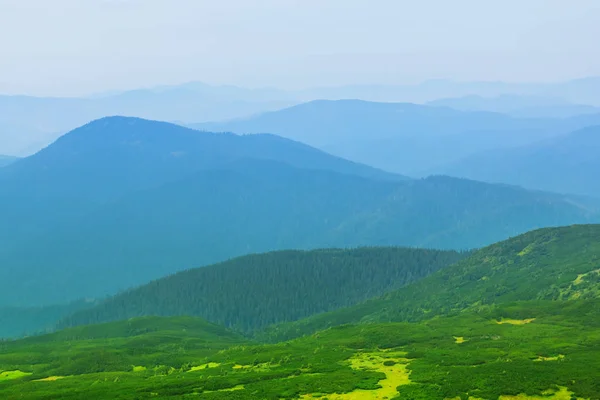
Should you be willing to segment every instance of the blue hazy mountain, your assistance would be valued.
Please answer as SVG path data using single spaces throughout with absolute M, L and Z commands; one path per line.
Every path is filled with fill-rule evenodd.
M 440 99 L 475 95 L 489 97 L 508 95 L 526 96 L 544 99 L 558 99 L 575 104 L 587 104 L 600 107 L 600 78 L 592 77 L 578 80 L 545 84 L 530 83 L 480 82 L 461 82 L 445 80 L 433 80 L 411 85 L 352 85 L 294 90 L 285 90 L 274 88 L 246 88 L 229 85 L 213 85 L 197 82 L 133 90 L 115 91 L 79 98 L 63 98 L 20 96 L 0 96 L 0 107 L 3 117 L 0 123 L 0 152 L 7 154 L 29 155 L 49 144 L 62 134 L 88 122 L 109 115 L 129 115 L 149 119 L 170 121 L 185 124 L 245 117 L 319 99 L 358 99 L 383 102 L 406 102 L 421 103 Z
M 600 170 L 600 126 L 593 126 L 548 140 L 530 145 L 508 149 L 485 152 L 471 156 L 457 162 L 438 168 L 435 172 L 448 174 L 491 182 L 500 182 L 524 186 L 530 188 L 565 193 L 570 193 L 600 197 L 600 179 L 598 174 Z
M 486 97 L 473 95 L 456 98 L 448 98 L 435 100 L 427 103 L 429 105 L 447 107 L 463 111 L 485 111 L 502 113 L 518 117 L 548 118 L 567 118 L 579 115 L 600 113 L 600 107 L 580 104 L 574 104 L 559 98 L 532 96 L 506 95 L 502 95 L 494 97 Z
M 445 107 L 426 106 L 407 103 L 379 103 L 353 100 L 326 101 L 322 100 L 302 104 L 288 108 L 251 117 L 224 122 L 197 124 L 191 127 L 213 131 L 229 131 L 239 133 L 272 133 L 303 142 L 337 155 L 388 170 L 414 176 L 420 175 L 437 167 L 482 151 L 524 145 L 563 134 L 587 126 L 600 123 L 600 114 L 582 115 L 565 119 L 547 118 L 517 118 L 498 113 L 475 111 L 460 111 Z
M 296 103 L 277 91 L 264 91 L 224 86 L 213 86 L 197 83 L 186 85 L 135 90 L 83 98 L 63 98 L 20 96 L 0 96 L 0 106 L 3 116 L 0 126 L 0 150 L 10 154 L 29 155 L 46 146 L 65 133 L 92 120 L 111 115 L 126 115 L 157 120 L 191 122 L 233 118 L 285 107 Z
M 10 164 L 14 162 L 18 159 L 17 157 L 0 155 L 0 167 L 2 167 Z
M 114 117 L 94 121 L 67 134 L 41 152 L 0 169 L 0 216 L 3 221 L 0 242 L 0 306 L 31 306 L 56 304 L 81 298 L 102 296 L 188 268 L 201 266 L 244 254 L 292 248 L 352 247 L 370 245 L 398 245 L 453 249 L 477 248 L 538 227 L 597 221 L 598 204 L 567 196 L 528 191 L 520 188 L 445 177 L 412 180 L 337 158 L 303 144 L 271 135 L 245 135 L 205 133 L 166 123 L 132 118 Z
M 129 193 L 158 186 L 171 181 L 177 180 L 204 169 L 214 168 L 233 161 L 246 158 L 282 161 L 301 168 L 314 168 L 379 179 L 404 179 L 401 177 L 335 157 L 297 142 L 272 135 L 241 136 L 232 134 L 203 133 L 168 123 L 121 117 L 110 117 L 94 121 L 64 135 L 53 144 L 32 156 L 0 169 L 0 215 L 6 230 L 0 231 L 0 250 L 19 236 L 15 233 L 32 234 L 40 233 L 56 222 L 80 216 L 100 205 Z

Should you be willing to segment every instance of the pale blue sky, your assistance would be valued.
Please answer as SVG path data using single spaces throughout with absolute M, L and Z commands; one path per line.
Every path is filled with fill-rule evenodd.
M 195 81 L 251 86 L 275 86 L 289 88 L 356 83 L 409 83 L 435 78 L 466 80 L 553 81 L 600 74 L 600 55 L 597 42 L 600 37 L 600 0 L 509 0 L 497 1 L 463 0 L 209 0 L 0 0 L 0 93 L 22 93 L 42 95 L 76 95 L 102 91 Z

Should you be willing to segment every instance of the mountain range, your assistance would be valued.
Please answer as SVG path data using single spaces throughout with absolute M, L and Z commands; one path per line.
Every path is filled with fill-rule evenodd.
M 600 107 L 590 106 L 591 105 L 571 103 L 561 98 L 504 94 L 499 96 L 489 97 L 485 97 L 477 95 L 472 95 L 454 98 L 446 98 L 434 100 L 426 103 L 429 105 L 443 107 L 447 107 L 458 110 L 467 111 L 484 111 L 501 113 L 517 117 L 530 118 L 567 118 L 579 115 L 599 113 Z
M 600 82 L 598 78 L 591 77 L 572 81 L 543 84 L 525 84 L 494 82 L 459 82 L 443 80 L 435 80 L 409 85 L 355 85 L 294 90 L 287 90 L 272 88 L 246 88 L 227 85 L 211 85 L 199 82 L 124 91 L 116 91 L 81 97 L 39 97 L 20 95 L 0 95 L 0 109 L 2 113 L 0 120 L 0 153 L 22 156 L 31 155 L 52 142 L 66 132 L 95 119 L 110 115 L 128 115 L 148 119 L 169 121 L 185 124 L 245 117 L 319 99 L 339 100 L 344 99 L 360 99 L 379 102 L 402 102 L 423 103 L 451 97 L 478 96 L 493 97 L 512 96 L 514 103 L 523 104 L 523 113 L 509 106 L 510 113 L 515 115 L 546 116 L 551 111 L 553 117 L 589 112 L 585 105 L 600 107 L 600 100 L 597 95 Z M 556 107 L 533 110 L 527 100 L 533 98 L 542 103 L 559 103 Z M 570 104 L 577 104 L 585 108 L 575 108 Z M 456 108 L 462 106 L 453 101 Z
M 483 111 L 460 111 L 445 107 L 438 107 L 404 103 L 378 103 L 359 100 L 347 100 L 331 101 L 319 100 L 280 110 L 225 122 L 194 124 L 190 126 L 196 129 L 221 132 L 250 133 L 272 133 L 317 147 L 332 154 L 387 170 L 411 176 L 427 175 L 437 168 L 487 150 L 495 150 L 530 144 L 565 134 L 591 125 L 600 124 L 600 113 L 596 113 L 565 118 L 518 118 L 499 113 Z
M 103 297 L 184 269 L 202 266 L 245 254 L 285 249 L 398 245 L 461 250 L 479 247 L 540 227 L 598 221 L 598 201 L 441 176 L 414 180 L 337 158 L 305 145 L 276 136 L 203 133 L 175 125 L 132 118 L 114 117 L 95 121 L 69 133 L 45 149 L 0 170 L 0 211 L 3 222 L 0 246 L 0 270 L 5 278 L 0 283 L 0 306 L 39 306 L 70 302 L 80 298 Z
M 8 165 L 13 162 L 17 160 L 17 158 L 16 157 L 0 155 L 0 167 L 2 167 Z
M 439 168 L 435 172 L 490 182 L 498 182 L 522 186 L 529 188 L 564 193 L 569 193 L 600 197 L 600 181 L 597 174 L 600 169 L 600 125 L 585 128 L 571 133 L 528 145 L 508 149 L 492 150 L 467 157 L 461 160 Z

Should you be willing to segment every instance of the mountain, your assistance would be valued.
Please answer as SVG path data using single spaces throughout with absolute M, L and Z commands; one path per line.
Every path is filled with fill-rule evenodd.
M 302 321 L 273 328 L 268 334 L 277 337 L 289 337 L 317 331 L 332 326 L 350 323 L 400 321 L 420 321 L 435 315 L 451 315 L 493 307 L 499 304 L 528 301 L 565 301 L 600 298 L 600 244 L 597 239 L 600 235 L 600 225 L 576 225 L 567 227 L 539 229 L 481 249 L 469 257 L 435 273 L 406 287 L 352 307 L 314 316 Z M 523 309 L 519 319 L 524 319 L 528 309 Z
M 271 133 L 303 142 L 339 156 L 410 176 L 422 175 L 440 165 L 444 165 L 482 151 L 530 144 L 594 124 L 600 124 L 600 113 L 578 116 L 564 119 L 552 118 L 517 118 L 497 113 L 474 111 L 460 111 L 447 108 L 404 103 L 379 103 L 354 100 L 324 101 L 320 100 L 246 118 L 223 122 L 196 124 L 189 126 L 202 130 L 243 133 Z
M 14 162 L 19 158 L 16 157 L 0 155 L 0 167 L 2 167 L 10 164 Z
M 127 115 L 156 120 L 191 122 L 233 118 L 281 108 L 296 103 L 288 99 L 283 92 L 276 91 L 247 89 L 228 86 L 214 86 L 197 83 L 183 85 L 134 90 L 85 98 L 62 98 L 0 95 L 0 108 L 4 114 L 0 126 L 0 148 L 10 153 L 25 156 L 32 154 L 49 144 L 64 133 L 91 120 L 98 119 L 110 115 Z
M 115 117 L 95 121 L 62 137 L 44 150 L 0 170 L 0 216 L 3 222 L 0 232 L 0 306 L 35 307 L 66 303 L 83 298 L 96 298 L 111 295 L 185 269 L 204 266 L 246 254 L 288 249 L 369 246 L 409 246 L 463 250 L 483 246 L 535 228 L 598 221 L 599 215 L 596 201 L 445 177 L 412 180 L 340 159 L 296 142 L 270 135 L 247 135 L 203 133 L 169 124 L 130 118 Z
M 147 317 L 67 329 L 52 334 L 0 343 L 0 397 L 9 398 L 47 399 L 52 398 L 71 400 L 87 397 L 98 399 L 180 398 L 192 396 L 209 399 L 267 399 L 298 398 L 428 400 L 463 398 L 496 399 L 597 399 L 600 395 L 600 283 L 598 267 L 600 225 L 588 225 L 538 230 L 488 247 L 455 264 L 389 294 L 356 307 L 325 314 L 332 326 L 340 323 L 353 313 L 363 323 L 337 326 L 289 341 L 270 344 L 246 338 L 223 327 L 192 317 Z M 414 322 L 381 322 L 407 320 Z
M 413 246 L 449 249 L 468 249 L 482 246 L 539 227 L 598 221 L 597 208 L 589 208 L 568 197 L 527 191 L 519 188 L 441 177 L 412 181 L 380 181 L 327 171 L 299 169 L 272 162 L 245 161 L 231 164 L 226 168 L 203 171 L 185 179 L 128 195 L 99 207 L 80 217 L 49 224 L 46 233 L 12 235 L 14 244 L 0 255 L 4 279 L 0 283 L 0 303 L 15 306 L 33 306 L 62 303 L 84 297 L 105 296 L 184 269 L 202 266 L 246 254 L 293 248 L 300 249 L 359 246 Z
M 541 118 L 567 118 L 583 114 L 594 114 L 600 112 L 600 108 L 588 105 L 571 103 L 559 98 L 553 98 L 534 96 L 525 96 L 504 94 L 496 97 L 486 97 L 475 95 L 466 96 L 457 98 L 447 98 L 434 100 L 427 103 L 429 105 L 441 107 L 447 107 L 458 110 L 465 111 L 484 111 L 501 113 L 511 115 L 516 117 Z
M 600 126 L 593 126 L 548 140 L 526 146 L 485 152 L 471 156 L 454 163 L 439 168 L 435 171 L 456 176 L 492 182 L 499 182 L 518 185 L 535 189 L 600 197 L 600 183 L 595 172 L 600 170 Z
M 37 231 L 27 231 L 22 224 L 5 230 L 8 239 L 0 256 L 4 279 L 0 283 L 0 304 L 15 306 L 35 306 L 64 303 L 80 298 L 106 296 L 184 269 L 202 266 L 246 254 L 293 248 L 302 249 L 359 246 L 412 246 L 449 249 L 469 249 L 479 247 L 539 227 L 598 221 L 597 203 L 589 206 L 570 197 L 528 191 L 515 187 L 488 184 L 445 177 L 435 177 L 414 181 L 394 181 L 376 180 L 328 171 L 300 169 L 269 161 L 244 160 L 216 169 L 202 171 L 180 180 L 130 194 L 92 209 L 80 216 L 52 214 Z M 74 201 L 56 203 L 55 208 L 72 212 Z M 50 209 L 46 203 L 38 206 L 41 211 Z
M 550 99 L 563 99 L 567 102 L 600 106 L 600 78 L 590 77 L 571 81 L 542 84 L 533 83 L 481 82 L 463 82 L 444 80 L 432 80 L 416 84 L 404 85 L 351 85 L 290 90 L 271 88 L 247 88 L 228 85 L 211 85 L 200 82 L 192 82 L 176 85 L 101 93 L 85 97 L 38 97 L 19 95 L 0 95 L 0 109 L 3 115 L 0 121 L 0 149 L 7 153 L 22 156 L 31 155 L 52 142 L 64 133 L 89 121 L 109 115 L 129 115 L 142 118 L 175 122 L 183 124 L 239 118 L 276 110 L 302 103 L 320 99 L 338 100 L 347 99 L 357 99 L 380 102 L 406 102 L 421 103 L 450 97 L 454 98 L 473 95 L 489 97 L 512 95 Z M 400 172 L 410 173 L 409 169 Z
M 134 118 L 110 117 L 94 121 L 68 133 L 43 150 L 0 170 L 0 217 L 4 223 L 4 230 L 0 231 L 0 251 L 19 238 L 18 232 L 24 235 L 39 235 L 54 229 L 56 224 L 62 224 L 81 217 L 101 205 L 137 191 L 152 188 L 190 176 L 197 172 L 245 159 L 259 159 L 281 161 L 302 168 L 314 168 L 379 179 L 403 179 L 401 177 L 331 156 L 302 144 L 271 135 L 243 136 L 228 134 L 203 133 L 171 124 Z
M 71 315 L 61 322 L 62 327 L 120 320 L 145 315 L 193 315 L 241 331 L 254 331 L 275 323 L 297 320 L 310 315 L 352 305 L 415 281 L 463 258 L 464 254 L 455 252 L 404 248 L 360 248 L 351 250 L 286 251 L 246 256 L 216 265 L 189 270 L 161 279 L 111 298 L 97 306 Z

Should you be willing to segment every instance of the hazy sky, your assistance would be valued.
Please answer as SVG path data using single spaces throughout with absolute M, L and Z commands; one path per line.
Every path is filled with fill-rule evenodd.
M 311 0 L 0 0 L 0 92 L 46 95 L 74 95 L 109 90 L 197 81 L 255 86 L 301 87 L 355 83 L 408 83 L 434 78 L 448 78 L 462 80 L 553 81 L 600 74 L 600 0 Z

